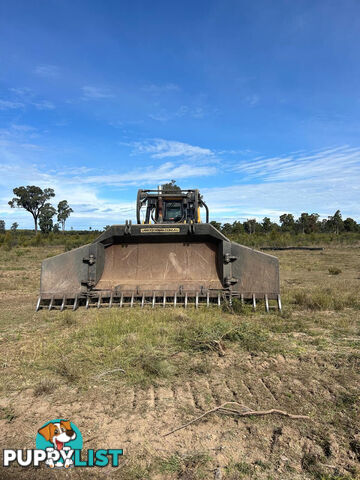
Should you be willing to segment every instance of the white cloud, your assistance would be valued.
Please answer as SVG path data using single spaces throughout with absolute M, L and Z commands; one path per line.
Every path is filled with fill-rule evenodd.
M 138 142 L 134 144 L 136 153 L 149 153 L 151 157 L 156 158 L 185 157 L 213 156 L 215 154 L 210 149 L 192 145 L 185 143 L 176 141 L 161 139 L 155 139 L 151 141 L 142 143 Z
M 6 100 L 0 100 L 0 110 L 17 109 L 25 107 L 23 102 Z
M 175 163 L 167 162 L 159 166 L 150 166 L 146 168 L 139 168 L 131 170 L 121 174 L 115 173 L 103 175 L 96 175 L 72 179 L 77 183 L 94 184 L 118 186 L 135 185 L 143 184 L 144 185 L 152 185 L 169 181 L 174 178 L 179 179 L 203 176 L 210 176 L 215 174 L 217 170 L 215 166 L 203 165 L 194 165 L 191 163 Z
M 43 100 L 45 101 L 33 102 L 32 105 L 34 106 L 39 110 L 51 110 L 55 109 L 55 105 L 51 102 L 47 101 Z
M 141 89 L 147 92 L 159 95 L 160 94 L 170 92 L 176 92 L 180 90 L 180 88 L 177 84 L 171 83 L 167 83 L 165 84 L 152 84 L 146 85 Z
M 276 220 L 281 213 L 288 212 L 299 215 L 303 212 L 316 212 L 323 216 L 333 214 L 335 210 L 339 209 L 346 215 L 360 219 L 360 207 L 359 203 L 360 189 L 360 148 L 352 148 L 345 146 L 325 149 L 306 153 L 300 152 L 278 157 L 258 157 L 253 160 L 241 160 L 231 169 L 241 175 L 241 183 L 221 188 L 204 189 L 205 198 L 216 213 L 217 218 L 227 217 L 229 211 L 237 212 L 248 217 L 262 218 L 267 215 Z
M 233 167 L 234 170 L 244 174 L 249 179 L 255 179 L 265 181 L 263 182 L 283 181 L 287 182 L 308 179 L 312 181 L 318 180 L 327 183 L 331 181 L 336 182 L 346 179 L 351 180 L 353 177 L 360 178 L 360 148 L 351 148 L 348 146 L 340 146 L 307 153 L 301 152 L 275 157 L 258 157 L 253 160 L 243 160 Z
M 244 99 L 245 102 L 251 106 L 254 106 L 258 104 L 260 100 L 260 97 L 256 94 L 250 94 L 252 95 L 247 95 Z
M 203 107 L 190 107 L 186 105 L 181 105 L 175 111 L 170 111 L 166 108 L 162 108 L 156 112 L 147 115 L 154 120 L 162 122 L 166 122 L 178 118 L 187 117 L 191 117 L 197 119 L 203 118 L 205 115 L 205 111 Z
M 106 89 L 98 87 L 87 85 L 89 86 L 83 86 L 82 89 L 83 95 L 83 99 L 99 99 L 110 98 L 114 97 L 114 95 Z
M 275 221 L 283 212 L 290 212 L 298 216 L 304 211 L 318 213 L 322 216 L 333 214 L 339 207 L 344 217 L 351 216 L 359 221 L 360 217 L 359 195 L 360 191 L 360 148 L 339 147 L 310 152 L 299 152 L 277 157 L 259 157 L 249 160 L 249 154 L 240 154 L 240 160 L 236 165 L 232 162 L 227 164 L 227 172 L 220 178 L 224 171 L 225 161 L 220 170 L 216 163 L 217 158 L 212 150 L 184 143 L 159 139 L 134 145 L 136 152 L 146 154 L 155 159 L 171 159 L 160 163 L 154 160 L 145 165 L 123 168 L 123 164 L 110 170 L 93 169 L 86 165 L 81 165 L 56 169 L 48 167 L 51 157 L 49 150 L 41 151 L 42 146 L 32 143 L 31 138 L 38 133 L 29 125 L 15 124 L 0 132 L 0 206 L 1 218 L 10 219 L 31 228 L 31 216 L 19 210 L 11 210 L 7 204 L 12 195 L 12 188 L 19 185 L 36 184 L 43 188 L 51 186 L 57 194 L 54 203 L 66 198 L 75 210 L 69 225 L 86 228 L 122 222 L 127 218 L 134 218 L 134 201 L 138 187 L 153 187 L 174 178 L 183 183 L 186 178 L 191 186 L 192 180 L 207 177 L 210 185 L 225 185 L 200 189 L 210 208 L 210 218 L 225 222 L 254 217 L 260 219 L 267 215 Z M 118 191 L 117 200 L 106 198 L 106 191 Z
M 55 77 L 59 75 L 59 67 L 55 65 L 47 64 L 41 64 L 43 65 L 39 65 L 34 69 L 34 73 L 41 76 L 48 77 Z
M 42 100 L 38 99 L 31 89 L 25 87 L 21 88 L 10 88 L 9 90 L 11 93 L 9 98 L 0 100 L 0 110 L 10 110 L 21 109 L 30 106 L 34 107 L 39 110 L 51 110 L 55 108 L 55 105 L 51 102 L 46 100 Z

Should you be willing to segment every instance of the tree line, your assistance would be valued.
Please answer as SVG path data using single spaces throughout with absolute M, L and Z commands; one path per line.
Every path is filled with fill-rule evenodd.
M 344 220 L 339 209 L 334 214 L 326 219 L 320 220 L 320 215 L 316 213 L 303 213 L 296 219 L 293 214 L 287 213 L 280 215 L 279 219 L 279 223 L 272 222 L 269 217 L 265 217 L 260 222 L 255 219 L 249 219 L 243 222 L 237 221 L 222 224 L 215 221 L 209 222 L 225 235 L 240 234 L 268 234 L 272 232 L 295 234 L 328 233 L 338 234 L 345 232 L 360 232 L 360 225 L 353 219 L 349 217 Z
M 43 233 L 48 233 L 52 231 L 56 232 L 60 230 L 60 224 L 64 233 L 65 229 L 65 223 L 73 211 L 66 199 L 59 202 L 56 208 L 48 201 L 56 195 L 52 188 L 45 188 L 44 190 L 37 186 L 25 186 L 21 186 L 13 189 L 14 196 L 8 203 L 11 208 L 21 208 L 26 210 L 32 215 L 34 222 L 35 234 L 38 230 L 38 226 Z M 0 232 L 5 232 L 5 221 L 0 219 Z M 16 231 L 18 227 L 17 221 L 11 225 L 11 231 Z M 54 223 L 53 218 L 56 215 L 58 223 Z
M 251 235 L 258 234 L 281 233 L 296 234 L 329 233 L 337 235 L 344 232 L 360 232 L 360 225 L 354 219 L 349 217 L 344 220 L 339 209 L 333 215 L 321 220 L 319 213 L 303 213 L 296 219 L 292 213 L 285 213 L 279 216 L 279 223 L 274 222 L 268 217 L 264 217 L 261 222 L 253 218 L 243 222 L 237 221 L 230 223 L 220 223 L 215 221 L 209 222 L 226 235 L 247 234 Z M 58 232 L 61 226 L 63 233 L 65 230 L 65 223 L 73 211 L 66 200 L 60 201 L 56 208 L 48 201 L 56 195 L 52 188 L 47 188 L 43 190 L 37 186 L 21 186 L 13 189 L 15 197 L 8 202 L 11 208 L 23 208 L 31 214 L 34 220 L 35 234 L 38 230 L 38 226 L 43 233 Z M 173 180 L 167 184 L 163 184 L 163 190 L 175 191 L 180 189 Z M 0 219 L 0 233 L 5 231 L 5 221 Z M 15 221 L 9 230 L 16 231 L 19 225 Z M 53 222 L 53 218 L 56 214 L 58 224 Z

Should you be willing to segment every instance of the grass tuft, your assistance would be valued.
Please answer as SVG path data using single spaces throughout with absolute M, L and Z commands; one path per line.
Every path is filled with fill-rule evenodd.
M 56 388 L 56 382 L 52 380 L 47 378 L 43 378 L 35 385 L 34 390 L 34 396 L 37 396 L 46 395 L 54 392 Z
M 330 267 L 328 270 L 329 274 L 332 275 L 338 275 L 342 273 L 342 270 L 339 268 L 334 267 Z

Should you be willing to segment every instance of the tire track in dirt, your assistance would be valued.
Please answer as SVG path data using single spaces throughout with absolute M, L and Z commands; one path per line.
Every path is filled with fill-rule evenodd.
M 156 388 L 155 389 L 155 410 L 164 410 L 175 406 L 174 398 L 174 394 L 171 388 L 167 387 L 158 387 Z
M 180 405 L 189 407 L 196 408 L 195 402 L 194 399 L 189 382 L 186 382 L 180 386 L 176 387 L 176 396 Z
M 238 402 L 239 402 L 239 397 L 237 392 L 237 388 L 234 386 L 230 380 L 231 379 L 226 379 L 225 382 L 226 386 L 231 393 L 232 395 L 232 400 Z
M 278 402 L 276 398 L 270 389 L 267 385 L 264 379 L 265 378 L 259 378 L 259 382 L 261 386 L 262 386 L 266 396 L 269 398 L 271 402 L 275 402 L 275 404 L 278 404 Z
M 148 391 L 148 407 L 150 410 L 154 410 L 155 408 L 155 390 L 153 386 L 150 386 L 149 390 Z
M 224 390 L 222 387 L 221 383 L 218 382 L 220 381 L 215 381 L 212 379 L 210 379 L 209 384 L 212 394 L 213 397 L 216 405 L 219 405 L 225 401 L 224 398 Z

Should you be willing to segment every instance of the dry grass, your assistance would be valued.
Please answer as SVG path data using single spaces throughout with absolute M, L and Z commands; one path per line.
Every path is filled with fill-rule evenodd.
M 141 479 L 212 478 L 218 465 L 224 479 L 314 478 L 328 480 L 356 478 L 360 440 L 358 385 L 360 380 L 359 369 L 360 248 L 329 249 L 322 252 L 276 252 L 280 259 L 284 313 L 267 313 L 238 308 L 234 314 L 225 309 L 183 310 L 100 309 L 59 312 L 34 312 L 41 259 L 60 252 L 62 247 L 27 248 L 0 249 L 0 355 L 1 361 L 0 396 L 2 443 L 15 448 L 32 448 L 37 428 L 51 417 L 62 415 L 74 418 L 86 437 L 101 437 L 90 447 L 124 447 L 126 451 L 122 468 L 107 472 L 107 478 Z M 254 409 L 279 407 L 298 414 L 310 414 L 311 425 L 293 424 L 286 420 L 250 419 L 237 423 L 231 419 L 213 418 L 161 441 L 159 434 L 224 401 L 233 400 L 246 402 Z M 25 444 L 13 436 L 13 429 L 27 429 Z M 97 473 L 84 470 L 80 478 L 101 478 Z M 5 473 L 11 478 L 21 478 L 26 473 L 22 470 Z M 36 478 L 47 478 L 47 469 L 36 471 Z

